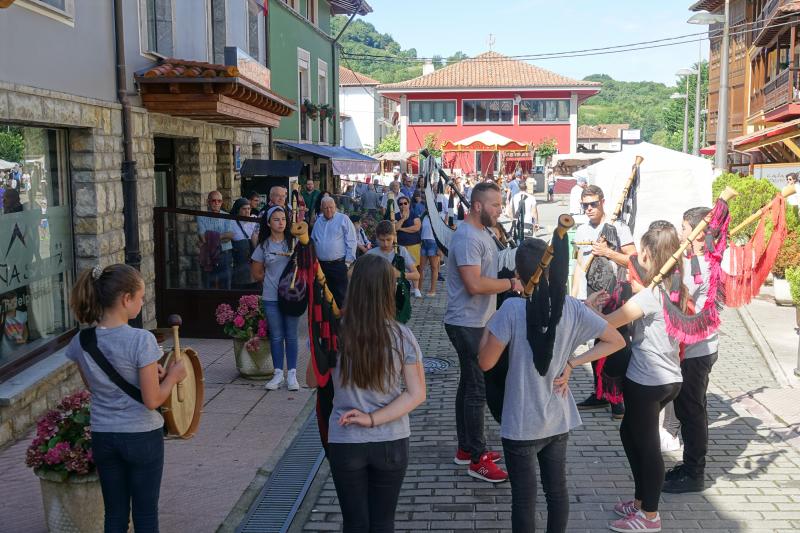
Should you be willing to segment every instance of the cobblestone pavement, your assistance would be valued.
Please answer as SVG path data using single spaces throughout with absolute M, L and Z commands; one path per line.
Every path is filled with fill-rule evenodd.
M 787 532 L 800 530 L 800 451 L 781 440 L 779 434 L 786 429 L 748 396 L 759 389 L 778 386 L 735 312 L 725 311 L 719 361 L 713 370 L 709 404 L 711 422 L 706 491 L 698 494 L 663 495 L 660 507 L 666 531 L 741 532 Z M 411 415 L 411 457 L 396 515 L 396 531 L 510 531 L 510 486 L 506 483 L 495 486 L 467 477 L 465 469 L 452 463 L 456 440 L 453 411 L 458 375 L 456 355 L 448 341 L 442 325 L 445 300 L 442 286 L 438 298 L 415 301 L 411 324 L 426 357 L 446 358 L 452 365 L 443 374 L 428 374 L 428 401 Z M 567 468 L 571 505 L 569 531 L 607 531 L 607 523 L 614 518 L 612 507 L 619 499 L 632 497 L 633 484 L 618 434 L 618 425 L 605 410 L 582 414 L 584 424 L 571 434 Z M 303 530 L 308 531 L 340 531 L 341 518 L 333 482 L 327 478 Z M 592 387 L 588 367 L 574 374 L 573 394 L 582 399 Z M 487 413 L 487 440 L 490 447 L 501 451 L 498 427 Z M 538 507 L 540 528 L 545 526 L 545 504 L 540 492 Z M 672 453 L 667 457 L 669 466 L 681 456 Z

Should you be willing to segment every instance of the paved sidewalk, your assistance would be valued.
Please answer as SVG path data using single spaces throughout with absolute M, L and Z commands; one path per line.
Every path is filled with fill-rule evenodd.
M 710 448 L 707 470 L 709 488 L 700 494 L 663 495 L 661 510 L 666 531 L 738 532 L 742 531 L 787 532 L 800 530 L 800 452 L 780 438 L 786 427 L 748 396 L 760 388 L 778 386 L 735 312 L 725 311 L 719 363 L 714 367 L 709 405 L 711 415 Z M 420 341 L 425 356 L 446 358 L 452 365 L 444 374 L 428 374 L 428 401 L 411 415 L 412 432 L 411 461 L 401 494 L 396 518 L 398 531 L 508 531 L 510 527 L 510 488 L 507 483 L 494 486 L 469 478 L 463 468 L 451 463 L 456 441 L 453 405 L 458 376 L 457 359 L 443 331 L 444 291 L 440 290 L 438 298 L 415 303 L 410 325 Z M 582 413 L 584 424 L 572 433 L 567 468 L 571 498 L 570 531 L 606 531 L 606 524 L 615 517 L 611 510 L 615 501 L 632 496 L 632 480 L 618 436 L 618 425 L 606 411 Z M 304 526 L 304 531 L 338 531 L 342 522 L 332 481 L 328 477 L 318 495 L 313 510 Z M 582 398 L 592 386 L 588 367 L 574 373 L 573 394 Z M 489 446 L 500 451 L 498 426 L 487 414 L 487 437 Z M 545 504 L 540 492 L 538 505 L 541 528 L 545 524 Z M 669 454 L 670 464 L 680 456 Z
M 213 532 L 221 524 L 276 449 L 312 395 L 308 388 L 293 393 L 283 389 L 272 392 L 263 389 L 264 381 L 253 381 L 240 378 L 236 369 L 231 340 L 182 339 L 182 346 L 194 348 L 201 357 L 205 373 L 206 401 L 198 433 L 191 440 L 171 439 L 165 442 L 165 465 L 160 498 L 160 528 L 164 533 Z M 25 451 L 33 435 L 0 451 L 0 533 L 37 533 L 46 531 L 39 481 L 24 464 Z M 304 316 L 300 323 L 298 378 L 303 385 L 308 356 L 307 329 Z

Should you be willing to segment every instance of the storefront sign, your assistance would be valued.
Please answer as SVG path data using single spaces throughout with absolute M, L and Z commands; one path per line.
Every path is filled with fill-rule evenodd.
M 69 210 L 65 207 L 50 207 L 44 215 L 41 210 L 36 210 L 0 215 L 0 293 L 4 293 L 65 272 L 72 266 Z
M 777 188 L 781 189 L 787 185 L 786 179 L 786 175 L 790 173 L 800 173 L 800 164 L 794 163 L 779 163 L 775 164 L 757 164 L 753 165 L 753 176 L 760 179 L 766 179 L 773 183 Z
M 621 132 L 621 136 L 622 144 L 628 145 L 641 143 L 641 130 L 637 129 L 622 129 Z
M 225 47 L 224 56 L 226 66 L 235 66 L 238 68 L 240 77 L 260 86 L 266 90 L 270 90 L 271 84 L 271 71 L 256 59 L 237 47 Z

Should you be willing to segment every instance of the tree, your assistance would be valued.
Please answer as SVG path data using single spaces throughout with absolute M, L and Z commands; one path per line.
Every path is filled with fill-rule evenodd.
M 380 142 L 376 147 L 373 153 L 400 152 L 400 135 L 398 131 L 394 131 L 383 138 Z
M 468 58 L 467 54 L 459 50 L 452 55 L 447 58 L 446 60 L 446 64 L 449 65 L 463 60 Z
M 24 151 L 25 145 L 23 136 L 19 128 L 8 127 L 6 131 L 0 131 L 0 159 L 12 162 L 21 162 L 24 157 Z
M 430 154 L 438 158 L 442 156 L 441 144 L 438 133 L 431 132 L 424 136 L 423 143 L 424 148 L 428 150 Z

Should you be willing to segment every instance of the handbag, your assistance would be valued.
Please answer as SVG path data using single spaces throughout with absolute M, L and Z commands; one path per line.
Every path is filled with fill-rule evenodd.
M 294 252 L 290 258 L 289 262 L 284 269 L 280 277 L 277 290 L 278 296 L 278 306 L 281 312 L 286 315 L 296 317 L 301 317 L 308 307 L 308 288 L 307 281 L 304 276 L 298 276 L 297 253 L 297 246 Z

